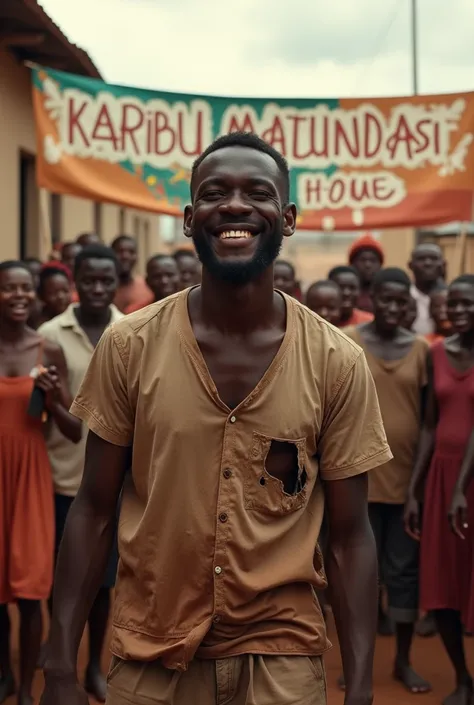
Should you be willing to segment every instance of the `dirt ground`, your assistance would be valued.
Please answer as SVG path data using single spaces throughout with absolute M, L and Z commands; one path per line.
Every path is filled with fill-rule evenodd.
M 453 688 L 453 676 L 438 638 L 425 639 L 417 638 L 414 647 L 413 664 L 420 674 L 432 683 L 433 692 L 426 695 L 410 695 L 390 677 L 394 646 L 393 638 L 379 638 L 377 644 L 374 676 L 375 694 L 375 705 L 404 705 L 411 702 L 423 705 L 440 705 L 441 701 Z M 343 705 L 343 694 L 337 690 L 336 681 L 340 671 L 340 658 L 334 628 L 330 627 L 330 633 L 335 645 L 325 658 L 327 675 L 329 705 Z M 15 610 L 12 610 L 13 626 L 13 648 L 15 667 L 17 664 L 17 622 Z M 474 638 L 467 638 L 466 645 L 470 664 L 474 672 Z M 38 701 L 42 688 L 42 674 L 38 671 L 35 681 L 35 705 Z M 85 638 L 81 647 L 80 664 L 80 672 L 84 668 L 87 643 Z M 104 654 L 104 669 L 108 666 L 109 654 Z M 6 701 L 7 705 L 15 705 L 15 698 L 11 698 Z M 91 705 L 96 702 L 91 699 Z

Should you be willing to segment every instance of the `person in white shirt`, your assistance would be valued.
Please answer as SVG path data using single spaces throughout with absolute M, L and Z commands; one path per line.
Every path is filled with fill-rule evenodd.
M 412 329 L 416 334 L 424 336 L 434 332 L 435 324 L 430 313 L 430 307 L 431 303 L 430 294 L 442 281 L 445 267 L 445 263 L 441 249 L 438 245 L 431 243 L 424 243 L 419 245 L 413 250 L 408 267 L 412 271 L 414 280 L 410 292 L 417 305 L 417 315 Z
M 41 326 L 38 332 L 45 338 L 57 343 L 62 347 L 67 362 L 69 387 L 72 397 L 77 394 L 95 348 L 107 326 L 123 316 L 112 303 L 118 286 L 118 261 L 113 250 L 102 245 L 91 245 L 81 250 L 75 260 L 75 282 L 79 300 L 79 304 L 71 304 L 66 311 Z M 55 549 L 57 555 L 69 510 L 81 483 L 84 465 L 87 433 L 84 429 L 80 443 L 74 444 L 65 438 L 54 425 L 48 437 L 48 451 L 52 469 L 55 493 L 56 544 Z M 109 615 L 110 601 L 110 590 L 114 586 L 117 568 L 117 551 L 113 551 L 102 587 L 99 591 L 89 616 L 89 662 L 86 674 L 85 689 L 101 702 L 105 702 L 106 682 L 100 664 Z

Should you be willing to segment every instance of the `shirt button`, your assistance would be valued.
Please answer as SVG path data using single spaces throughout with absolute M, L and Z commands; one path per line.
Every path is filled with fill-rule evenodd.
M 220 575 L 222 572 L 222 568 L 220 566 L 216 566 L 214 570 L 215 574 Z
M 230 419 L 230 423 L 232 423 L 232 424 L 236 422 L 236 420 L 237 420 L 235 416 L 232 416 Z
M 219 521 L 223 523 L 227 522 L 228 518 L 228 517 L 227 513 L 221 513 L 219 516 Z
M 223 475 L 225 479 L 229 479 L 232 475 L 232 470 L 228 469 L 226 469 L 223 471 Z
M 219 623 L 221 619 L 222 618 L 218 615 L 215 615 L 213 618 L 213 622 L 215 623 Z

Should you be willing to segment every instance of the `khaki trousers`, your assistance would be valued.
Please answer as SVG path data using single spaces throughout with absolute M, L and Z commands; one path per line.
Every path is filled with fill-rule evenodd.
M 321 657 L 243 655 L 219 660 L 195 660 L 190 663 L 187 671 L 181 672 L 165 669 L 159 661 L 147 663 L 120 660 L 114 657 L 108 677 L 108 689 L 106 705 L 326 705 L 326 686 L 324 669 Z

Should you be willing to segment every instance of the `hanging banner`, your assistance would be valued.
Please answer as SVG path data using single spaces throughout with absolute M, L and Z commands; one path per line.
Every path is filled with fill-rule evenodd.
M 298 206 L 300 228 L 322 230 L 374 229 L 472 220 L 474 177 L 474 93 L 387 99 L 251 99 L 214 97 L 158 92 L 110 85 L 100 81 L 42 68 L 33 69 L 33 93 L 38 145 L 37 172 L 39 185 L 51 191 L 164 214 L 179 215 L 189 200 L 189 179 L 193 161 L 217 136 L 237 130 L 255 132 L 284 155 L 290 166 L 292 198 Z

